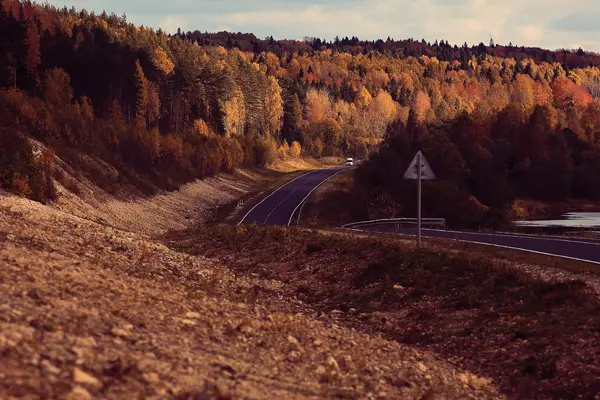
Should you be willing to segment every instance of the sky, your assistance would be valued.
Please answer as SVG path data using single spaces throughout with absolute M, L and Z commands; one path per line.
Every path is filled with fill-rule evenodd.
M 123 0 L 49 0 L 53 4 L 100 12 L 104 10 L 120 15 L 126 13 L 129 22 L 175 32 L 179 26 L 184 31 L 223 31 L 253 33 L 261 39 L 271 35 L 276 39 L 302 39 L 307 36 L 330 40 L 336 37 L 354 36 L 370 40 L 391 37 L 395 39 L 422 38 L 432 42 L 442 38 L 453 44 L 488 42 L 491 37 L 498 44 L 533 46 L 551 49 L 581 47 L 586 50 L 600 52 L 600 7 L 596 4 L 598 0 L 350 0 Z

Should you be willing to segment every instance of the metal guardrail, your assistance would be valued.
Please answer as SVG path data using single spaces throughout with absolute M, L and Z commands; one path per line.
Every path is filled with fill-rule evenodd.
M 400 225 L 405 225 L 416 226 L 418 222 L 416 218 L 392 218 L 390 219 L 381 219 L 355 222 L 343 225 L 342 228 L 355 228 L 363 226 L 378 225 L 398 225 L 400 228 Z M 443 230 L 446 226 L 446 222 L 444 218 L 421 218 L 421 226 L 430 226 L 441 227 Z

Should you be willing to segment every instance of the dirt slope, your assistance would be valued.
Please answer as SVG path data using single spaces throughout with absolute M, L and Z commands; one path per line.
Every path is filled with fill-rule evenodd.
M 600 394 L 600 300 L 591 281 L 579 279 L 585 274 L 566 273 L 558 267 L 554 269 L 519 265 L 484 254 L 475 254 L 452 248 L 452 243 L 415 250 L 413 240 L 400 240 L 395 237 L 323 233 L 309 230 L 254 227 L 221 227 L 203 228 L 169 235 L 164 241 L 172 248 L 219 258 L 237 273 L 284 281 L 288 297 L 296 296 L 322 313 L 338 315 L 337 322 L 344 326 L 433 352 L 461 367 L 491 378 L 508 397 L 518 399 L 599 399 Z
M 191 182 L 172 192 L 163 192 L 151 197 L 145 197 L 133 192 L 123 193 L 118 196 L 106 193 L 87 180 L 80 178 L 78 182 L 79 189 L 76 194 L 58 184 L 59 198 L 52 206 L 67 213 L 121 229 L 149 235 L 159 234 L 172 229 L 184 229 L 212 217 L 215 206 L 220 206 L 236 199 L 262 183 L 267 177 L 248 171 L 240 171 L 234 174 L 222 174 L 216 177 Z
M 120 230 L 22 199 L 0 193 L 0 398 L 66 398 L 73 399 L 106 398 L 247 398 L 260 399 L 287 398 L 388 398 L 409 399 L 498 398 L 495 388 L 485 379 L 458 370 L 428 353 L 341 326 L 334 315 L 319 315 L 305 303 L 285 296 L 285 284 L 278 281 L 234 273 L 224 263 L 173 251 L 139 234 Z

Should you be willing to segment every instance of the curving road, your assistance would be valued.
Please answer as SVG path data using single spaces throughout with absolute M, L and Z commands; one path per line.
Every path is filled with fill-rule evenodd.
M 598 264 L 600 264 L 600 240 L 594 239 L 529 235 L 510 233 L 483 233 L 428 229 L 422 229 L 422 237 L 442 238 L 493 246 L 542 254 Z M 297 217 L 299 209 L 311 193 L 326 180 L 343 171 L 349 167 L 337 167 L 312 171 L 300 176 L 277 189 L 250 210 L 240 222 L 268 225 L 290 226 Z M 398 229 L 393 225 L 364 226 L 357 230 L 408 235 L 415 235 L 415 229 L 405 228 Z
M 474 243 L 530 252 L 593 263 L 600 264 L 600 240 L 594 239 L 570 237 L 540 236 L 504 232 L 488 233 L 466 232 L 430 229 L 422 229 L 422 237 L 451 239 L 466 242 Z M 404 235 L 416 235 L 416 228 L 396 228 L 392 226 L 380 226 L 363 227 L 359 230 L 377 232 L 394 233 Z
M 239 223 L 253 223 L 265 225 L 272 225 L 287 226 L 292 224 L 293 217 L 297 216 L 297 213 L 302 204 L 315 189 L 328 179 L 348 168 L 349 167 L 336 167 L 312 171 L 300 176 L 278 188 L 250 210 L 242 219 Z

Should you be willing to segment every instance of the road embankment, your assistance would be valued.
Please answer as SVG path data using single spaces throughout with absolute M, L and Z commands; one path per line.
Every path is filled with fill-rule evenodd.
M 555 269 L 539 268 L 454 249 L 449 245 L 416 251 L 411 241 L 394 237 L 354 237 L 348 234 L 324 234 L 309 230 L 254 227 L 216 227 L 179 233 L 167 239 L 167 246 L 193 254 L 219 258 L 239 273 L 284 282 L 286 296 L 298 298 L 344 326 L 430 351 L 478 374 L 491 378 L 509 398 L 562 398 L 566 396 L 593 398 L 598 394 L 597 380 L 600 370 L 596 360 L 600 358 L 600 302 L 598 294 L 575 274 Z

